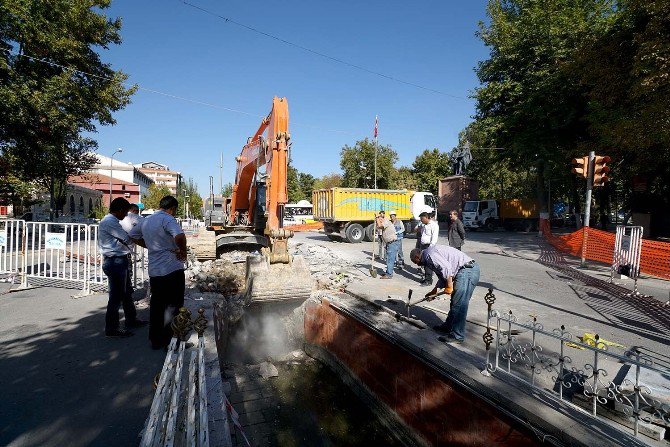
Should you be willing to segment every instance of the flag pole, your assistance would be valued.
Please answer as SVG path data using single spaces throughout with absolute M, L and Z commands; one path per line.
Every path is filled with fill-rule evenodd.
M 378 130 L 378 116 L 376 116 L 375 119 L 374 137 L 375 141 L 374 156 L 374 189 L 377 189 L 377 160 L 378 142 L 377 138 Z

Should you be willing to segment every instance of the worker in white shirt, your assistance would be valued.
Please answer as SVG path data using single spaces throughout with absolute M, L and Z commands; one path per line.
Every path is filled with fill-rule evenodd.
M 434 211 L 432 207 L 426 206 L 422 212 L 419 215 L 421 222 L 418 231 L 416 248 L 423 250 L 436 245 L 439 237 L 439 224 L 433 219 Z M 432 280 L 433 274 L 432 270 L 424 266 L 424 277 L 420 284 L 423 286 L 428 286 L 432 285 Z
M 136 243 L 144 246 L 142 238 L 132 239 L 119 223 L 126 217 L 130 206 L 129 202 L 123 198 L 116 198 L 110 203 L 109 213 L 100 222 L 98 232 L 98 245 L 103 258 L 102 268 L 108 279 L 109 296 L 106 314 L 106 323 L 105 334 L 109 337 L 127 337 L 134 334 L 127 329 L 140 328 L 149 322 L 138 319 L 134 302 L 132 296 L 133 291 L 130 276 L 129 261 L 131 249 L 129 244 Z M 123 306 L 125 319 L 125 329 L 119 328 L 119 306 Z

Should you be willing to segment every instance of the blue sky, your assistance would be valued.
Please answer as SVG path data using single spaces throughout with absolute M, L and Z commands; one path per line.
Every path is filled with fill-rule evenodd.
M 213 107 L 139 90 L 127 108 L 115 114 L 117 125 L 98 128 L 99 152 L 108 156 L 118 147 L 125 149 L 120 159 L 135 163 L 152 160 L 164 163 L 197 181 L 201 194 L 207 194 L 210 174 L 218 186 L 219 154 L 224 153 L 224 183 L 234 180 L 234 158 L 270 108 L 273 96 L 286 96 L 289 102 L 293 166 L 316 176 L 339 171 L 339 156 L 342 146 L 372 135 L 375 115 L 379 115 L 379 143 L 391 145 L 399 154 L 400 165 L 409 165 L 423 149 L 436 147 L 447 152 L 456 144 L 458 132 L 470 122 L 475 103 L 468 96 L 479 83 L 473 70 L 478 61 L 485 59 L 489 53 L 475 34 L 479 20 L 485 20 L 485 0 L 400 1 L 390 0 L 347 1 L 341 0 L 229 1 L 187 0 L 197 6 L 300 45 L 365 68 L 459 97 L 442 95 L 379 77 L 329 60 L 244 29 L 175 0 L 115 0 L 106 14 L 123 18 L 122 44 L 101 52 L 103 60 L 131 75 L 129 80 L 141 87 L 217 106 Z

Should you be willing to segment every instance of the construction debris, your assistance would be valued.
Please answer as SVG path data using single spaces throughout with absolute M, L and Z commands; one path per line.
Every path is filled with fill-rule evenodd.
M 271 377 L 278 377 L 278 371 L 276 367 L 272 363 L 268 362 L 263 362 L 259 364 L 259 368 L 258 375 L 262 377 L 265 381 L 266 380 Z
M 245 267 L 244 263 L 238 261 L 239 256 L 233 258 L 226 258 L 202 262 L 195 260 L 189 263 L 189 267 L 185 272 L 188 285 L 202 292 L 213 292 L 228 296 L 237 294 L 243 291 L 245 283 Z
M 318 289 L 325 290 L 342 290 L 351 282 L 361 277 L 360 267 L 354 262 L 343 258 L 326 246 L 320 245 L 312 245 L 297 243 L 291 250 L 291 255 L 302 255 L 309 267 L 312 277 L 315 279 Z

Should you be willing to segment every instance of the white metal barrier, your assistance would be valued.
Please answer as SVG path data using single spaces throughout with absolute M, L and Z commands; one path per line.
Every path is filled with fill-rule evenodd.
M 102 269 L 103 257 L 98 246 L 99 226 L 80 223 L 48 222 L 27 222 L 15 219 L 2 219 L 0 223 L 0 280 L 15 282 L 17 277 L 21 279 L 21 286 L 46 286 L 79 289 L 84 293 L 97 292 L 106 292 L 108 288 L 108 280 Z M 146 249 L 136 246 L 132 255 L 131 264 L 134 288 L 144 287 L 148 281 L 148 257 Z
M 102 269 L 103 261 L 103 257 L 100 251 L 98 244 L 99 225 L 95 224 L 96 225 L 88 225 L 87 252 L 88 265 L 86 274 L 88 285 L 88 291 L 102 292 L 107 291 L 108 285 L 108 280 Z
M 622 275 L 630 278 L 634 280 L 634 294 L 638 294 L 637 285 L 637 281 L 640 271 L 640 260 L 642 244 L 643 226 L 630 226 L 618 225 L 616 229 L 615 245 L 611 270 L 610 282 L 613 282 L 615 275 Z
M 13 283 L 16 277 L 22 275 L 23 271 L 23 251 L 24 237 L 26 234 L 26 224 L 24 220 L 12 219 L 2 219 L 0 222 L 0 275 L 7 281 Z
M 84 224 L 69 223 L 27 222 L 26 227 L 26 237 L 24 265 L 27 285 L 50 286 L 88 290 L 87 270 L 88 260 L 88 226 Z

